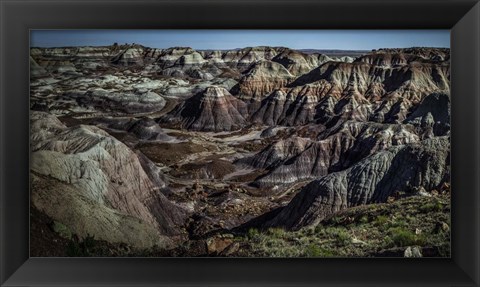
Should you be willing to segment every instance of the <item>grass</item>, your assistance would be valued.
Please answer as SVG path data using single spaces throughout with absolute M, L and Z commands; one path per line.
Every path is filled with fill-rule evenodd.
M 368 217 L 369 216 L 364 215 L 360 217 L 359 222 L 359 223 L 364 224 L 368 223 L 370 221 Z
M 390 203 L 374 204 L 352 208 L 338 213 L 315 226 L 306 227 L 296 231 L 290 231 L 280 228 L 271 228 L 263 230 L 251 228 L 243 234 L 237 235 L 234 239 L 241 247 L 238 252 L 231 255 L 249 257 L 366 257 L 377 256 L 387 251 L 393 251 L 396 256 L 403 256 L 403 251 L 409 246 L 419 246 L 433 251 L 430 256 L 439 256 L 444 257 L 450 255 L 450 196 L 432 198 L 415 196 L 398 200 Z M 75 236 L 71 236 L 66 252 L 68 256 L 80 257 L 93 255 L 100 256 L 170 256 L 154 248 L 150 250 L 135 250 L 128 246 L 108 244 L 102 241 L 97 241 L 91 236 L 79 239 Z M 70 237 L 69 228 L 58 222 L 54 222 L 52 229 L 61 236 Z M 188 256 L 188 248 L 181 254 Z
M 305 251 L 305 256 L 308 257 L 331 257 L 335 255 L 329 250 L 321 247 L 314 244 L 309 244 L 311 245 L 308 245 Z
M 57 221 L 53 221 L 53 222 L 51 225 L 51 229 L 59 235 L 64 238 L 69 239 L 72 237 L 72 233 L 68 227 L 61 223 Z
M 389 218 L 388 217 L 383 215 L 378 215 L 380 216 L 377 216 L 374 222 L 374 224 L 378 226 L 382 226 L 388 223 L 389 222 Z
M 250 228 L 247 232 L 247 237 L 252 240 L 254 239 L 260 235 L 260 233 L 257 229 L 253 228 Z
M 420 207 L 420 210 L 423 212 L 439 212 L 443 210 L 444 206 L 440 201 L 436 200 L 432 201 L 434 202 L 430 202 L 426 203 Z
M 282 239 L 285 237 L 286 233 L 286 231 L 284 229 L 280 228 L 272 228 L 270 229 L 269 229 L 267 234 L 273 237 L 273 238 Z
M 417 245 L 421 246 L 425 244 L 425 240 L 422 236 L 418 235 L 413 232 L 402 227 L 396 227 L 394 228 L 390 228 L 388 232 L 390 236 L 389 238 L 390 238 L 393 244 L 393 246 L 401 247 Z
M 288 231 L 278 228 L 272 228 L 264 230 L 252 229 L 248 230 L 244 236 L 237 236 L 236 240 L 244 245 L 238 256 L 281 257 L 364 257 L 375 256 L 389 250 L 396 250 L 399 256 L 403 256 L 403 250 L 409 246 L 418 246 L 428 248 L 436 252 L 434 256 L 450 256 L 450 234 L 449 230 L 450 214 L 450 196 L 436 197 L 425 197 L 415 196 L 401 199 L 390 203 L 375 204 L 353 208 L 336 214 L 315 227 L 308 227 L 295 231 Z

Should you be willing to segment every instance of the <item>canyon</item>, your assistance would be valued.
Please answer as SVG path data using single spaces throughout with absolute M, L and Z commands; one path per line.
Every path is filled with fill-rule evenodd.
M 42 48 L 30 48 L 30 83 L 31 209 L 38 219 L 32 220 L 32 230 L 43 231 L 31 234 L 32 254 L 39 256 L 202 256 L 404 256 L 404 249 L 420 248 L 426 256 L 449 256 L 450 140 L 450 52 L 448 48 L 426 48 L 380 49 L 338 56 L 319 50 L 305 51 L 279 47 L 250 47 L 232 50 L 197 50 L 187 47 L 151 48 L 136 44 L 114 45 L 109 46 Z M 306 250 L 287 254 L 272 252 L 263 243 L 269 237 L 293 243 L 299 235 L 311 243 L 297 243 Z M 341 227 L 348 238 L 326 252 L 319 240 Z M 355 223 L 377 230 L 371 233 L 390 241 L 373 246 L 367 232 L 351 233 Z M 394 238 L 399 228 L 414 235 L 411 243 L 399 244 Z M 46 233 L 56 240 L 50 242 L 41 238 Z M 97 248 L 86 248 L 86 241 L 92 241 Z M 55 241 L 66 250 L 59 253 Z M 385 221 L 382 227 L 375 225 L 376 220 Z M 341 240 L 332 235 L 328 242 Z M 414 215 L 428 220 L 413 220 Z

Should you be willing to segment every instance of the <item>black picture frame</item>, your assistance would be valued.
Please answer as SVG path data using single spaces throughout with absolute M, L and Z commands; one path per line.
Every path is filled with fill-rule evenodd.
M 0 0 L 1 37 L 0 120 L 0 197 L 1 201 L 0 244 L 0 286 L 428 286 L 480 286 L 479 190 L 480 94 L 480 3 L 473 0 L 408 0 L 404 1 L 390 0 L 299 0 L 242 0 L 212 0 L 142 1 L 124 0 L 113 1 L 45 0 Z M 424 259 L 301 259 L 187 258 L 29 258 L 29 56 L 29 29 L 57 29 L 152 29 L 414 29 L 451 29 L 452 147 L 452 258 Z

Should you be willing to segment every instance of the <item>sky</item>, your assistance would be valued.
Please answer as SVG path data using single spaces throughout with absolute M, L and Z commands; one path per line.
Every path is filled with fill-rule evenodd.
M 255 46 L 281 46 L 296 49 L 327 49 L 350 50 L 367 50 L 383 48 L 430 47 L 450 47 L 450 30 L 445 30 L 31 30 L 30 47 L 98 46 L 110 45 L 116 42 L 117 44 L 134 43 L 154 48 L 167 48 L 176 46 L 189 47 L 196 49 L 231 49 Z

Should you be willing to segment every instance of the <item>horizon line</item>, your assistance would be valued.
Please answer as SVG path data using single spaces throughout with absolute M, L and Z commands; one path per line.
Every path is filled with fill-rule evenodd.
M 306 50 L 333 51 L 372 51 L 376 50 L 397 49 L 429 48 L 444 49 L 450 49 L 450 47 L 444 46 L 415 46 L 393 47 L 381 47 L 369 49 L 349 49 L 327 48 L 292 48 L 287 46 L 267 45 L 245 46 L 244 47 L 228 48 L 212 49 L 214 48 L 198 48 L 191 46 L 178 46 L 158 47 L 150 46 L 139 43 L 128 43 L 120 44 L 116 43 L 120 46 L 133 46 L 137 45 L 141 46 L 145 48 L 158 49 L 168 49 L 177 48 L 190 49 L 202 51 L 220 51 L 239 50 L 251 48 L 265 47 L 274 48 L 283 48 L 300 51 Z M 39 48 L 64 48 L 87 47 L 91 47 L 95 48 L 100 47 L 107 47 L 114 46 L 116 42 L 108 45 L 78 45 L 56 46 L 30 46 L 30 49 Z
M 165 49 L 173 47 L 190 47 L 197 50 L 229 50 L 260 46 L 277 47 L 286 47 L 297 50 L 304 49 L 331 50 L 340 50 L 347 51 L 358 50 L 367 51 L 379 49 L 421 47 L 450 48 L 450 30 L 315 30 L 253 30 L 249 29 L 225 30 L 207 30 L 203 29 L 199 30 L 192 29 L 188 30 L 123 30 L 119 29 L 105 30 L 70 30 L 30 30 L 30 46 L 49 48 L 57 47 L 108 46 L 114 43 L 137 43 L 142 46 L 161 49 Z

